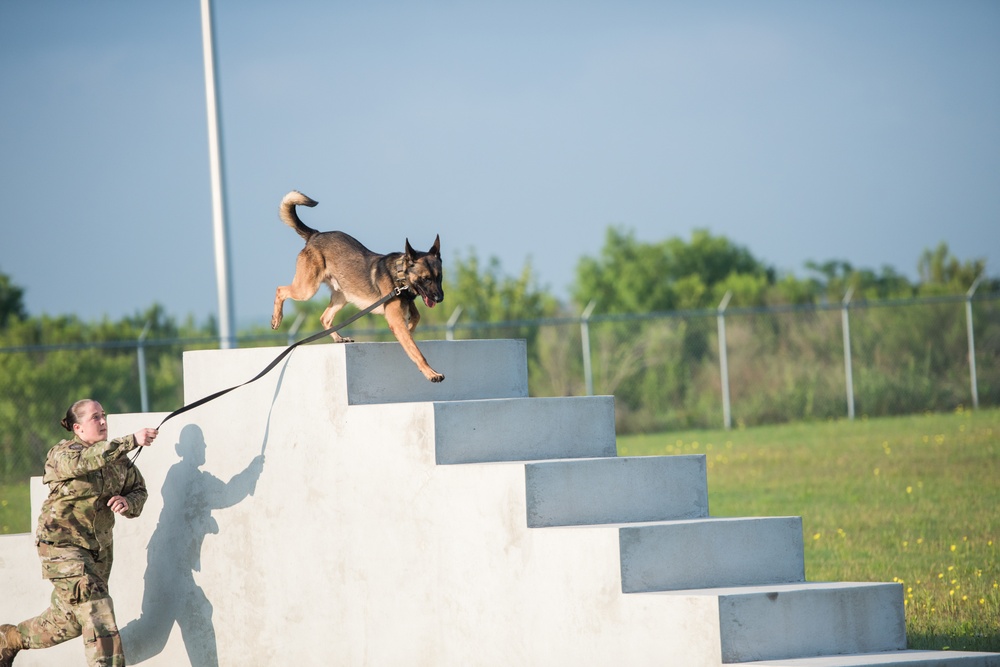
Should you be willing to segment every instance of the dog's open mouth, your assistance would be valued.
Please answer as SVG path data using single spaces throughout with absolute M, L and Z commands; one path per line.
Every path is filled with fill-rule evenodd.
M 419 285 L 411 283 L 411 290 L 420 296 L 428 308 L 433 308 L 440 299 L 435 299 L 430 295 Z
M 411 290 L 420 297 L 428 308 L 432 308 L 443 299 L 439 298 L 435 298 L 433 295 L 433 290 L 428 291 L 423 288 L 423 286 L 416 283 L 411 283 Z

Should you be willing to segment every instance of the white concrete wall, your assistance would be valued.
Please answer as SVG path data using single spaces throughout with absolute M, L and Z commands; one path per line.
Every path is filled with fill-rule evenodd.
M 334 358 L 352 345 L 303 347 L 266 377 L 166 423 L 155 445 L 137 459 L 151 492 L 143 517 L 118 521 L 112 591 L 126 649 L 132 663 L 167 666 L 212 664 L 213 651 L 222 665 L 448 665 L 661 664 L 718 665 L 718 644 L 696 647 L 684 640 L 698 628 L 711 626 L 719 611 L 708 601 L 621 595 L 617 527 L 528 529 L 523 463 L 436 465 L 435 403 L 426 402 L 347 406 L 331 387 L 343 380 Z M 18 587 L 0 601 L 2 618 L 18 621 L 45 608 L 49 585 L 40 579 L 30 536 L 7 536 L 17 561 L 3 561 L 5 573 L 16 569 Z M 202 380 L 187 400 L 253 377 L 275 352 L 239 351 L 194 354 Z M 595 433 L 586 421 L 596 410 L 587 403 L 574 430 L 569 419 L 541 445 L 613 453 L 613 428 Z M 17 665 L 80 665 L 80 639 L 56 649 L 24 652 Z M 546 423 L 490 423 L 502 411 L 485 399 L 476 429 L 516 435 L 526 429 L 547 430 Z M 117 415 L 110 420 L 113 435 L 156 424 L 164 415 Z M 475 378 L 510 375 L 504 358 L 477 352 Z M 463 373 L 434 361 L 432 347 L 424 352 L 447 377 L 444 387 Z M 263 468 L 255 485 L 247 468 L 263 454 Z M 402 367 L 387 371 L 386 382 L 413 365 L 403 356 Z M 526 379 L 508 393 L 526 396 Z M 421 378 L 420 391 L 437 390 Z M 204 464 L 196 455 L 204 444 Z

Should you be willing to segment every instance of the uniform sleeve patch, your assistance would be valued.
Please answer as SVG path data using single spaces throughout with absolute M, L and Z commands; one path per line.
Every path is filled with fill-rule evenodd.
M 83 445 L 78 443 L 74 443 L 74 444 L 69 445 L 68 449 L 75 451 L 81 451 L 84 449 Z

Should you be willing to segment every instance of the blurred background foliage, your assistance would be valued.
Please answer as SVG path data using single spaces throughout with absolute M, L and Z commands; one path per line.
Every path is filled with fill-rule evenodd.
M 846 414 L 842 302 L 849 293 L 855 400 L 859 413 L 872 416 L 952 410 L 970 401 L 966 308 L 970 306 L 974 321 L 979 400 L 989 406 L 1000 402 L 1000 279 L 985 275 L 985 259 L 958 260 L 943 242 L 916 258 L 916 282 L 888 267 L 875 270 L 854 267 L 844 259 L 805 263 L 805 275 L 782 274 L 725 237 L 696 229 L 690 237 L 643 243 L 628 229 L 609 227 L 599 256 L 581 258 L 566 302 L 539 283 L 530 261 L 511 276 L 496 258 L 481 259 L 472 248 L 445 262 L 444 303 L 432 309 L 422 307 L 417 338 L 519 338 L 528 341 L 529 386 L 532 396 L 584 395 L 587 391 L 581 350 L 585 309 L 594 394 L 615 394 L 617 427 L 621 434 L 719 426 L 721 394 L 718 311 L 726 295 L 726 344 L 733 419 L 739 425 L 835 418 Z M 25 309 L 23 287 L 0 269 L 0 481 L 19 480 L 40 472 L 46 451 L 65 435 L 57 423 L 73 400 L 87 396 L 99 399 L 110 413 L 141 412 L 140 383 L 150 411 L 172 411 L 183 404 L 182 352 L 219 347 L 216 320 L 180 319 L 156 304 L 119 321 L 82 321 L 73 315 L 31 314 Z M 283 346 L 316 330 L 326 299 L 322 291 L 313 301 L 286 305 L 286 318 L 276 333 L 264 322 L 237 332 L 237 346 Z M 381 317 L 366 316 L 349 330 L 355 340 L 393 340 Z

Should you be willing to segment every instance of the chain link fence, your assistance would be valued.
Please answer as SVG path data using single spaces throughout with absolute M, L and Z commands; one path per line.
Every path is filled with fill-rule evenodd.
M 501 323 L 462 322 L 460 316 L 445 326 L 420 328 L 418 339 L 526 339 L 531 396 L 614 395 L 618 433 L 653 432 L 676 429 L 737 427 L 796 421 L 895 415 L 1000 405 L 1000 294 L 794 307 L 725 309 L 631 315 L 601 315 Z M 73 400 L 88 395 L 99 399 L 109 412 L 172 411 L 182 405 L 182 352 L 219 347 L 217 339 L 171 339 L 40 345 L 0 349 L 0 481 L 14 481 L 40 473 L 47 449 L 65 435 L 57 423 Z M 356 341 L 393 341 L 391 333 L 372 318 L 370 328 L 349 330 Z M 240 337 L 237 346 L 284 346 L 290 342 L 286 333 Z

